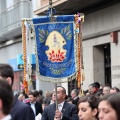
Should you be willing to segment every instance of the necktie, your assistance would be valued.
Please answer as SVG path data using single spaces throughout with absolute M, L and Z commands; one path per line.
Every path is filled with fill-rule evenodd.
M 58 110 L 61 111 L 62 109 L 62 105 L 60 104 L 58 104 Z

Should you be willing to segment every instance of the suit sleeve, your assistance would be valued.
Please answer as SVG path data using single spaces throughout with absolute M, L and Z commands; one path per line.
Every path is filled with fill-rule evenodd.
M 43 113 L 42 112 L 42 116 L 41 120 L 48 120 L 47 115 L 47 107 L 45 107 Z
M 69 109 L 69 111 L 71 115 L 63 114 L 62 120 L 79 120 L 77 112 L 77 107 L 75 105 L 73 106 Z
M 27 106 L 29 107 L 25 107 L 24 110 L 23 108 L 19 114 L 19 118 L 16 120 L 35 120 L 35 116 L 32 109 L 30 108 L 32 107 Z
M 42 106 L 43 105 L 39 104 L 39 113 L 41 113 L 42 115 L 43 109 L 42 111 Z

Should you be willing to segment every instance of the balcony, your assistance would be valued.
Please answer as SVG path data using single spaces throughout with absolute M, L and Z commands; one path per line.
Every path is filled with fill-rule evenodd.
M 31 18 L 32 16 L 32 14 L 31 9 L 32 11 L 31 2 L 29 1 L 21 1 L 17 3 L 1 12 L 0 15 L 0 42 L 6 41 L 10 39 L 15 39 L 13 38 L 17 37 L 21 35 L 21 22 L 22 18 Z
M 77 14 L 75 13 L 79 12 L 83 13 L 88 14 L 97 10 L 102 9 L 106 7 L 110 6 L 114 4 L 116 4 L 120 2 L 120 0 L 51 0 L 53 1 L 52 4 L 53 2 L 52 6 L 56 9 L 56 15 L 74 14 Z M 42 3 L 38 4 L 40 6 L 37 6 L 37 8 L 34 12 L 35 15 L 46 15 L 46 12 L 49 6 L 49 0 L 41 0 L 41 2 Z M 36 0 L 39 1 L 40 1 L 40 0 Z

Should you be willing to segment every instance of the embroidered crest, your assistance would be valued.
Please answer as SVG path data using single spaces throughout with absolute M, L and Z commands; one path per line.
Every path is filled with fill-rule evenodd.
M 63 62 L 63 61 L 66 57 L 66 51 L 63 47 L 66 43 L 65 39 L 63 37 L 60 33 L 56 31 L 52 31 L 49 35 L 46 41 L 46 44 L 44 44 L 50 48 L 46 51 L 46 53 L 49 61 L 50 60 L 52 62 Z

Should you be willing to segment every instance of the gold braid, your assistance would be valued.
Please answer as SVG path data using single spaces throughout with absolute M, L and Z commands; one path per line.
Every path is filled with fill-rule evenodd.
M 81 43 L 80 30 L 80 23 L 78 21 L 78 15 L 75 15 L 75 27 L 77 28 L 74 28 L 79 30 L 79 33 L 77 33 L 77 64 L 78 70 L 77 74 L 78 88 L 80 88 L 82 79 L 81 78 L 81 62 L 82 64 L 81 57 L 81 51 L 82 53 L 81 48 Z
M 27 58 L 26 53 L 26 26 L 24 24 L 25 20 L 22 20 L 22 43 L 23 55 L 24 69 L 24 74 L 23 83 L 25 91 L 25 93 L 28 93 L 28 84 L 26 80 L 26 66 L 27 68 L 26 64 L 27 60 L 26 62 Z

